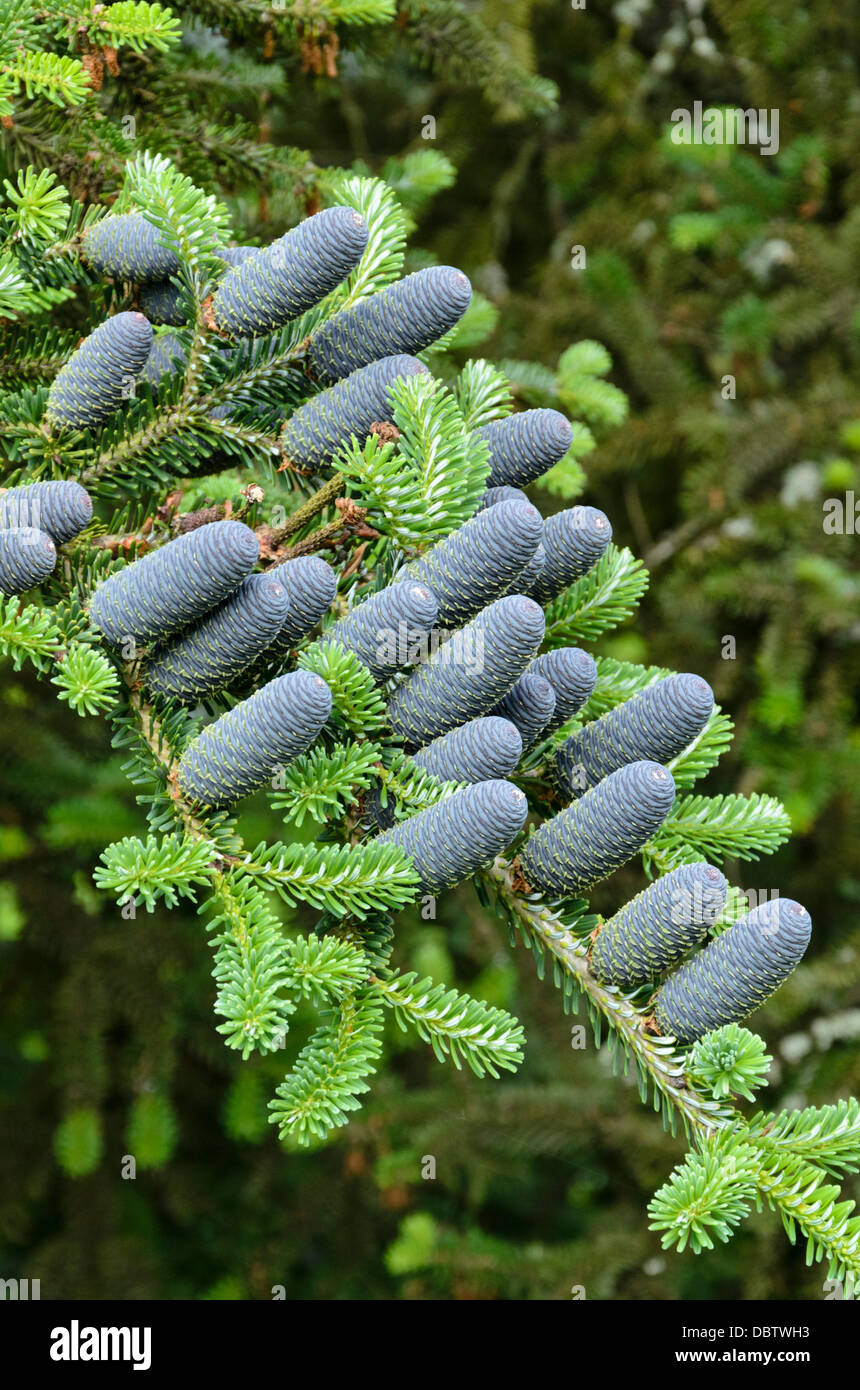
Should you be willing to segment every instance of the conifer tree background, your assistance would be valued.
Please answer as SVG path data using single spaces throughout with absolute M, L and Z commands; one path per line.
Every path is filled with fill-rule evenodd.
M 599 645 L 607 656 L 703 672 L 736 719 L 740 736 L 708 789 L 772 793 L 785 799 L 799 835 L 756 871 L 808 904 L 815 921 L 815 950 L 756 1022 L 778 1062 L 764 1105 L 823 1104 L 860 1089 L 857 1013 L 857 738 L 851 695 L 857 648 L 856 537 L 825 535 L 820 502 L 856 484 L 856 285 L 853 279 L 851 202 L 856 151 L 839 25 L 820 64 L 829 80 L 804 85 L 805 35 L 784 9 L 778 42 L 748 52 L 756 7 L 715 6 L 707 34 L 726 60 L 716 83 L 695 27 L 678 42 L 661 7 L 564 14 L 544 4 L 519 5 L 512 30 L 492 2 L 479 8 L 507 62 L 478 41 L 478 7 L 403 5 L 397 26 L 389 6 L 334 6 L 318 27 L 237 23 L 240 8 L 173 6 L 192 36 L 181 49 L 153 29 L 128 49 L 88 32 L 79 50 L 90 80 L 72 123 L 36 94 L 3 132 L 7 178 L 29 163 L 54 171 L 83 202 L 115 195 L 128 156 L 152 147 L 227 200 L 242 239 L 268 240 L 317 206 L 324 166 L 355 161 L 389 179 L 417 220 L 406 269 L 441 260 L 465 267 L 484 296 L 471 312 L 481 355 L 543 364 L 508 368 L 524 404 L 558 406 L 594 424 L 599 446 L 584 457 L 587 494 L 655 572 L 640 618 Z M 683 1152 L 590 1046 L 577 1052 L 555 999 L 464 888 L 442 898 L 436 924 L 401 914 L 397 930 L 412 968 L 514 1012 L 528 1023 L 528 1061 L 516 1077 L 482 1086 L 391 1029 L 391 1064 L 343 1139 L 285 1162 L 265 1122 L 265 1101 L 284 1073 L 276 1056 L 235 1063 L 212 1030 L 200 918 L 181 907 L 123 924 L 92 886 L 91 868 L 105 844 L 141 828 L 117 759 L 105 759 L 102 729 L 45 698 L 33 675 L 4 670 L 0 920 L 4 1129 L 21 1137 L 0 1152 L 0 1273 L 34 1272 L 59 1295 L 265 1297 L 280 1283 L 291 1297 L 566 1297 L 581 1284 L 592 1298 L 822 1297 L 822 1268 L 806 1269 L 771 1217 L 758 1217 L 706 1259 L 663 1254 L 641 1211 Z M 668 113 L 698 98 L 781 107 L 783 149 L 770 168 L 751 151 L 676 151 L 664 139 Z M 591 407 L 575 359 L 557 360 L 573 337 L 605 341 L 631 409 L 609 394 Z M 129 1151 L 139 1158 L 137 1182 L 105 1184 L 102 1165 Z M 249 843 L 275 836 L 264 801 L 243 812 Z M 642 886 L 632 869 L 610 893 L 592 902 L 607 913 Z M 575 466 L 544 507 L 568 506 L 583 488 Z M 723 373 L 737 377 L 737 402 L 728 411 L 716 400 Z M 81 305 L 71 296 L 60 310 L 74 339 Z M 31 51 L 56 51 L 59 34 L 37 31 Z M 589 270 L 569 271 L 570 246 L 586 246 Z M 438 1177 L 421 1181 L 414 1156 L 433 1155 Z M 436 113 L 436 142 L 421 140 L 422 117 Z M 533 68 L 562 88 L 559 110 Z M 722 660 L 724 635 L 737 637 L 737 660 Z M 443 56 L 429 74 L 420 65 L 431 51 Z

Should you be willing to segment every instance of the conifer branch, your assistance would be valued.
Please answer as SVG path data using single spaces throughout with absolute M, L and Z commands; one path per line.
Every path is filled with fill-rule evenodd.
M 276 1099 L 270 1103 L 270 1122 L 278 1124 L 280 1139 L 306 1146 L 314 1139 L 324 1140 L 331 1130 L 347 1123 L 351 1112 L 359 1108 L 361 1096 L 369 1090 L 367 1079 L 375 1070 L 381 1054 L 382 1006 L 375 994 L 347 994 L 333 1013 L 331 1020 L 320 1027 L 300 1054 L 291 1072 L 276 1090 Z
M 674 1130 L 674 1113 L 678 1113 L 688 1133 L 709 1135 L 727 1125 L 730 1113 L 717 1102 L 699 1093 L 688 1081 L 683 1060 L 674 1054 L 671 1043 L 651 1033 L 646 1025 L 646 1015 L 632 1003 L 630 998 L 615 988 L 602 985 L 591 972 L 588 960 L 587 940 L 576 934 L 554 908 L 535 895 L 528 897 L 517 891 L 513 867 L 499 858 L 486 878 L 512 929 L 535 954 L 541 974 L 547 959 L 551 962 L 556 985 L 561 988 L 567 1006 L 574 1004 L 578 993 L 585 997 L 598 1042 L 603 1021 L 616 1037 L 625 1057 L 625 1072 L 628 1057 L 634 1065 L 643 1101 L 652 1090 L 655 1109 L 661 1110 L 667 1124 Z
M 514 1071 L 523 1059 L 524 1034 L 521 1025 L 503 1010 L 491 1006 L 411 972 L 382 979 L 372 975 L 377 991 L 393 1011 L 403 1032 L 411 1025 L 426 1042 L 430 1043 L 438 1060 L 443 1062 L 449 1056 L 459 1070 L 465 1061 L 479 1078 L 487 1073 L 498 1079 L 500 1069 Z
M 344 478 L 337 473 L 330 479 L 290 515 L 283 524 L 270 530 L 270 541 L 276 546 L 300 530 L 330 505 L 340 496 L 344 485 Z
M 206 925 L 215 949 L 213 975 L 219 988 L 214 1011 L 226 1020 L 217 1026 L 228 1046 L 240 1051 L 245 1059 L 255 1050 L 264 1055 L 280 1048 L 283 1044 L 295 1005 L 286 997 L 287 985 L 293 983 L 288 942 L 263 893 L 239 874 L 230 871 L 214 875 L 212 895 L 200 909 L 210 915 Z
M 359 846 L 308 846 L 276 842 L 271 845 L 260 845 L 236 865 L 249 879 L 276 892 L 288 906 L 292 906 L 301 900 L 338 917 L 348 914 L 363 920 L 374 913 L 402 906 L 417 896 L 418 876 L 397 845 L 371 843 Z
M 592 642 L 596 637 L 626 621 L 634 612 L 648 585 L 648 573 L 628 549 L 620 549 L 610 544 L 604 554 L 591 569 L 550 603 L 547 608 L 546 646 L 550 648 Z

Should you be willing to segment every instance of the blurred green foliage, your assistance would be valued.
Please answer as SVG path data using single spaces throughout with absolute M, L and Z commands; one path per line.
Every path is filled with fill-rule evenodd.
M 634 626 L 603 640 L 605 654 L 702 672 L 739 729 L 708 790 L 770 791 L 788 804 L 796 838 L 743 885 L 763 891 L 780 883 L 813 912 L 811 956 L 754 1021 L 775 1059 L 763 1105 L 821 1104 L 860 1088 L 860 928 L 857 535 L 826 532 L 824 502 L 860 491 L 858 216 L 860 113 L 856 104 L 860 17 L 821 0 L 714 0 L 705 10 L 637 0 L 583 9 L 491 0 L 472 6 L 519 62 L 558 83 L 560 107 L 535 113 L 444 70 L 420 74 L 396 30 L 355 31 L 338 77 L 302 80 L 276 57 L 264 86 L 255 80 L 264 40 L 254 32 L 234 40 L 248 81 L 206 91 L 207 116 L 245 121 L 230 163 L 198 149 L 188 171 L 225 188 L 249 236 L 273 236 L 308 191 L 290 177 L 258 197 L 252 139 L 309 149 L 317 164 L 360 162 L 392 179 L 419 222 L 410 267 L 432 258 L 463 265 L 480 291 L 481 352 L 505 362 L 523 402 L 575 406 L 590 424 L 540 500 L 551 507 L 582 493 L 611 516 L 617 539 L 643 556 L 654 578 Z M 188 906 L 126 920 L 91 884 L 97 852 L 138 825 L 127 786 L 99 720 L 80 721 L 23 674 L 2 671 L 0 864 L 0 1276 L 41 1277 L 43 1296 L 269 1298 L 281 1286 L 289 1298 L 570 1298 L 611 1299 L 822 1298 L 822 1280 L 768 1216 L 754 1217 L 730 1245 L 703 1257 L 664 1255 L 644 1219 L 645 1202 L 683 1152 L 577 1027 L 466 888 L 442 900 L 435 924 L 403 914 L 395 959 L 516 1013 L 527 1025 L 528 1057 L 516 1079 L 477 1083 L 388 1028 L 383 1079 L 344 1138 L 306 1155 L 281 1152 L 266 1121 L 266 1099 L 284 1071 L 276 1056 L 242 1064 L 212 1031 L 210 957 L 201 922 Z M 695 103 L 780 109 L 780 152 L 672 144 L 671 113 Z M 435 201 L 428 215 L 410 202 L 410 162 L 428 112 L 436 121 Z M 565 355 L 572 337 L 606 342 L 615 366 Z M 178 94 L 156 134 L 193 120 Z M 252 801 L 243 819 L 271 834 L 271 813 Z M 612 887 L 612 903 L 642 886 L 631 869 Z M 225 44 L 197 35 L 195 52 L 219 53 Z

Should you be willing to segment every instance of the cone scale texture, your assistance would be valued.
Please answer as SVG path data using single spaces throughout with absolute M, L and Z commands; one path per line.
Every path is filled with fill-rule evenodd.
M 236 268 L 260 253 L 261 248 L 246 246 L 238 246 L 234 247 L 225 247 L 218 250 L 217 255 L 222 259 L 232 268 Z
M 520 596 L 500 599 L 489 605 L 469 624 L 458 630 L 394 692 L 388 708 L 390 726 L 408 745 L 421 746 L 469 720 L 488 713 L 518 679 L 543 640 L 545 623 L 541 608 L 531 600 Z
M 72 481 L 54 481 L 37 483 L 11 488 L 0 496 L 0 526 L 34 527 L 48 534 L 56 544 L 63 544 L 81 532 L 91 522 L 93 509 L 90 496 L 79 483 Z
M 718 869 L 705 863 L 680 866 L 652 883 L 605 923 L 598 933 L 591 954 L 592 971 L 602 983 L 626 989 L 636 988 L 657 977 L 679 962 L 690 949 L 700 943 L 724 909 L 727 893 L 727 881 Z
M 521 489 L 509 486 L 488 487 L 479 506 L 479 511 L 496 505 L 504 501 L 512 501 L 529 502 L 527 496 Z
M 571 424 L 560 412 L 550 409 L 530 409 L 510 415 L 480 428 L 476 433 L 489 444 L 491 468 L 489 483 L 490 488 L 506 486 L 522 487 L 535 480 L 545 473 L 567 453 L 573 438 Z
M 130 637 L 142 643 L 169 636 L 199 619 L 233 593 L 250 572 L 259 557 L 259 545 L 252 530 L 239 521 L 222 521 L 208 524 L 171 541 L 109 577 L 96 589 L 90 604 L 90 619 L 102 632 L 109 643 L 118 645 Z
M 490 602 L 503 595 L 520 574 L 537 547 L 542 531 L 542 522 L 539 512 L 529 502 L 507 501 L 479 513 L 434 546 L 419 560 L 408 567 L 409 575 L 431 587 L 438 600 L 438 622 L 445 627 L 459 626 L 473 617 Z
M 547 727 L 553 715 L 556 701 L 555 693 L 549 681 L 532 669 L 525 672 L 507 694 L 494 707 L 492 713 L 510 721 L 518 730 L 522 738 L 523 750 L 527 751 Z
M 141 309 L 151 323 L 159 325 L 180 326 L 188 320 L 183 306 L 181 291 L 170 281 L 159 281 L 140 288 L 139 300 Z
M 705 727 L 715 706 L 710 685 L 697 675 L 681 672 L 662 679 L 589 724 L 562 744 L 557 753 L 557 777 L 560 788 L 573 797 L 627 763 L 643 759 L 666 763 L 679 754 Z
M 357 371 L 336 385 L 321 392 L 298 408 L 286 422 L 281 433 L 281 442 L 286 458 L 291 464 L 315 471 L 329 463 L 336 452 L 354 436 L 362 443 L 375 423 L 389 420 L 391 411 L 390 389 L 396 380 L 426 372 L 427 368 L 417 358 L 401 355 L 387 357 Z
M 470 721 L 418 750 L 413 756 L 413 761 L 441 780 L 472 784 L 507 777 L 518 764 L 522 753 L 522 739 L 517 728 L 507 719 L 489 716 Z
M 380 834 L 375 842 L 395 842 L 412 860 L 424 892 L 435 894 L 455 885 L 493 862 L 497 855 L 504 851 L 523 827 L 528 809 L 526 796 L 512 784 L 502 780 L 492 780 L 463 788 L 441 802 Z
M 41 582 L 55 569 L 57 552 L 50 536 L 32 527 L 19 527 L 0 527 L 0 593 L 9 596 L 24 592 Z
M 546 732 L 551 733 L 562 726 L 582 708 L 593 693 L 597 679 L 597 669 L 595 661 L 587 652 L 575 647 L 556 648 L 536 658 L 530 670 L 544 677 L 553 687 L 556 699 L 554 712 L 547 726 Z
M 187 360 L 186 349 L 175 334 L 162 334 L 155 337 L 148 357 L 141 373 L 141 378 L 153 386 L 157 385 L 163 376 L 183 371 Z
M 337 589 L 337 577 L 333 569 L 318 556 L 307 556 L 284 562 L 272 571 L 285 586 L 289 597 L 289 608 L 281 628 L 266 654 L 274 659 L 285 657 L 298 641 L 309 633 L 331 605 Z
M 186 799 L 214 810 L 225 809 L 263 785 L 269 779 L 311 746 L 326 722 L 331 710 L 331 694 L 323 679 L 306 672 L 295 672 L 277 678 L 207 727 L 187 748 L 178 764 L 177 783 Z
M 809 913 L 798 903 L 788 899 L 774 899 L 755 908 L 684 965 L 662 985 L 655 998 L 655 1018 L 661 1032 L 684 1044 L 696 1041 L 706 1033 L 725 1024 L 740 1021 L 762 1004 L 790 975 L 803 956 L 812 933 Z
M 539 543 L 535 549 L 527 565 L 515 578 L 506 592 L 510 594 L 520 593 L 529 595 L 533 594 L 539 582 L 546 560 L 546 556 L 543 545 Z
M 539 602 L 547 603 L 590 569 L 604 553 L 612 539 L 612 528 L 604 513 L 590 506 L 580 505 L 555 514 L 545 521 L 542 542 L 545 554 L 544 566 L 532 592 Z
M 393 584 L 366 599 L 326 631 L 325 636 L 352 651 L 371 672 L 377 681 L 383 681 L 405 666 L 413 664 L 429 646 L 429 635 L 436 622 L 437 606 L 435 595 L 426 585 L 410 580 Z
M 56 376 L 49 391 L 45 414 L 50 423 L 59 428 L 91 428 L 100 424 L 118 409 L 131 394 L 134 383 L 146 364 L 153 344 L 152 326 L 141 313 L 126 311 L 109 318 L 90 334 Z
M 327 382 L 338 381 L 363 366 L 393 354 L 416 354 L 440 338 L 458 322 L 471 300 L 471 285 L 462 272 L 449 265 L 417 271 L 328 320 L 313 336 L 309 349 L 309 360 L 317 379 Z
M 673 779 L 666 769 L 649 760 L 629 764 L 608 777 L 579 800 L 542 825 L 527 842 L 520 855 L 524 875 L 529 883 L 540 890 L 560 896 L 574 896 L 582 893 L 623 865 L 642 848 L 663 822 L 671 809 L 675 791 Z
M 102 219 L 85 232 L 82 239 L 82 254 L 88 264 L 105 275 L 134 282 L 151 282 L 167 280 L 181 270 L 178 259 L 173 251 L 159 244 L 161 233 L 139 213 L 127 213 Z
M 198 623 L 153 653 L 146 672 L 145 683 L 151 693 L 188 702 L 229 688 L 265 650 L 283 625 L 290 607 L 287 587 L 271 573 L 249 575 L 232 596 Z
M 218 329 L 232 337 L 257 336 L 281 327 L 314 306 L 341 282 L 358 263 L 367 245 L 368 226 L 357 212 L 347 207 L 333 207 L 310 217 L 256 255 L 246 258 L 222 280 L 212 299 L 212 314 Z

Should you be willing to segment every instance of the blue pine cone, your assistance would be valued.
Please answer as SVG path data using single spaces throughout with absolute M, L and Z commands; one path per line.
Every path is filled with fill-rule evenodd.
M 409 575 L 431 587 L 438 600 L 438 622 L 445 627 L 458 626 L 470 619 L 489 603 L 510 589 L 535 551 L 542 533 L 542 518 L 535 507 L 525 499 L 500 503 L 476 515 L 435 545 L 419 560 L 408 566 Z
M 374 423 L 388 421 L 391 413 L 390 389 L 396 380 L 426 372 L 427 368 L 417 358 L 402 355 L 387 357 L 360 369 L 342 381 L 313 397 L 297 409 L 285 423 L 281 433 L 281 443 L 287 462 L 314 471 L 329 463 L 337 451 L 354 435 L 361 444 L 368 436 Z
M 727 893 L 727 882 L 719 869 L 704 863 L 681 866 L 658 879 L 621 908 L 599 931 L 591 951 L 592 971 L 602 983 L 626 989 L 636 988 L 657 977 L 679 962 L 691 948 L 700 943 L 724 909 Z
M 574 734 L 560 746 L 556 759 L 557 781 L 560 789 L 572 796 L 577 796 L 626 763 L 644 759 L 667 763 L 689 745 L 707 724 L 714 707 L 713 691 L 705 680 L 695 674 L 679 673 L 661 679 Z
M 579 505 L 555 514 L 545 521 L 542 542 L 545 554 L 544 566 L 531 593 L 544 605 L 593 567 L 606 550 L 612 538 L 612 526 L 603 512 L 590 506 Z
M 547 679 L 556 693 L 555 709 L 546 729 L 547 734 L 552 733 L 573 717 L 587 702 L 594 690 L 597 679 L 597 668 L 594 659 L 584 650 L 574 647 L 564 647 L 555 649 L 536 658 L 530 669 Z
M 539 828 L 526 843 L 520 855 L 524 875 L 529 883 L 540 890 L 560 896 L 575 896 L 584 892 L 623 865 L 643 847 L 664 821 L 672 806 L 675 790 L 673 779 L 667 770 L 654 762 L 638 761 L 621 768 Z
M 322 679 L 307 672 L 295 672 L 276 678 L 214 722 L 189 744 L 178 765 L 177 780 L 180 791 L 188 800 L 213 810 L 225 809 L 262 786 L 269 779 L 310 747 L 324 726 L 331 712 L 331 691 Z
M 499 599 L 481 611 L 473 621 L 457 631 L 396 689 L 387 708 L 391 729 L 406 743 L 418 747 L 474 718 L 488 713 L 521 675 L 542 642 L 546 623 L 541 608 L 528 598 L 518 596 Z
M 142 314 L 126 310 L 108 319 L 90 334 L 56 376 L 49 391 L 45 414 L 50 423 L 60 428 L 91 428 L 100 424 L 120 407 L 129 396 L 134 383 L 146 364 L 153 344 L 152 326 Z
M 140 377 L 155 387 L 163 376 L 183 371 L 187 362 L 187 352 L 177 335 L 169 334 L 156 335 Z
M 489 487 L 511 486 L 522 487 L 535 480 L 545 473 L 567 453 L 573 438 L 570 422 L 558 411 L 541 408 L 518 412 L 483 426 L 476 433 L 489 444 L 491 469 L 489 480 Z
M 463 788 L 435 805 L 396 825 L 378 836 L 373 843 L 396 842 L 412 860 L 421 882 L 422 891 L 435 895 L 488 866 L 508 847 L 525 823 L 528 807 L 524 793 L 506 780 L 491 780 Z
M 256 534 L 241 522 L 229 520 L 210 523 L 174 539 L 107 578 L 95 591 L 88 608 L 91 622 L 101 630 L 109 644 L 119 645 L 129 638 L 145 643 L 171 635 L 201 618 L 230 595 L 250 573 L 260 554 Z
M 358 263 L 366 247 L 369 233 L 367 225 L 354 209 L 338 205 L 310 217 L 266 248 L 245 259 L 222 280 L 212 299 L 212 316 L 218 328 L 231 337 L 257 336 L 281 327 L 313 307 L 341 282 Z
M 428 650 L 430 634 L 436 622 L 437 606 L 435 595 L 426 585 L 410 580 L 390 585 L 367 598 L 325 632 L 325 637 L 352 651 L 369 670 L 377 681 L 385 681 L 397 671 L 416 662 Z
M 104 218 L 85 231 L 81 242 L 83 259 L 102 274 L 133 282 L 151 282 L 168 280 L 180 270 L 179 262 L 174 252 L 160 244 L 161 233 L 139 211 Z
M 763 1003 L 789 976 L 803 957 L 811 935 L 811 918 L 804 907 L 789 899 L 777 899 L 761 904 L 711 942 L 664 983 L 655 996 L 655 1019 L 662 1034 L 674 1036 L 680 1044 L 692 1043 L 717 1027 L 744 1019 Z
M 288 591 L 275 572 L 249 575 L 231 597 L 196 624 L 156 650 L 147 666 L 145 685 L 152 694 L 189 702 L 229 688 L 266 649 L 285 621 L 289 607 Z
M 217 255 L 222 259 L 232 268 L 236 268 L 260 253 L 262 248 L 247 246 L 237 246 L 233 247 L 223 247 L 218 250 Z
M 548 725 L 553 715 L 556 699 L 552 684 L 532 668 L 522 675 L 512 688 L 493 708 L 492 713 L 512 723 L 520 733 L 524 752 L 528 751 Z
M 417 271 L 331 318 L 314 334 L 309 346 L 309 361 L 315 376 L 321 381 L 330 383 L 340 380 L 359 368 L 393 354 L 416 354 L 440 338 L 458 322 L 469 305 L 472 291 L 468 278 L 460 271 L 450 266 L 438 266 Z
M 10 488 L 0 498 L 0 527 L 33 527 L 48 534 L 56 544 L 63 544 L 80 533 L 91 521 L 93 508 L 90 496 L 80 484 L 74 481 L 47 481 Z
M 508 595 L 519 593 L 529 595 L 533 595 L 543 571 L 546 557 L 543 545 L 539 543 L 535 549 L 528 564 L 515 578 L 507 590 Z
M 478 509 L 480 511 L 499 504 L 504 501 L 511 501 L 528 502 L 528 497 L 521 489 L 509 486 L 500 486 L 496 487 L 488 487 L 483 496 Z
M 9 596 L 25 592 L 42 581 L 54 570 L 56 562 L 56 551 L 52 539 L 45 533 L 29 526 L 17 527 L 0 527 L 0 593 Z
M 522 752 L 522 739 L 518 730 L 509 720 L 492 715 L 469 721 L 418 750 L 413 756 L 413 761 L 440 780 L 472 784 L 507 777 L 519 763 Z
M 267 657 L 280 660 L 289 653 L 298 641 L 309 633 L 332 604 L 337 588 L 337 575 L 325 561 L 316 556 L 305 556 L 285 562 L 272 571 L 286 587 L 289 600 L 289 607 L 278 635 L 266 652 Z
M 140 308 L 152 324 L 158 325 L 181 326 L 188 320 L 183 305 L 181 291 L 169 279 L 142 286 L 139 295 Z

